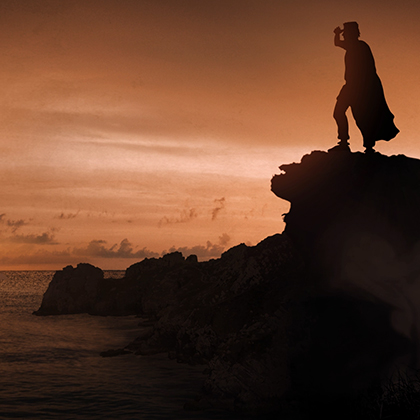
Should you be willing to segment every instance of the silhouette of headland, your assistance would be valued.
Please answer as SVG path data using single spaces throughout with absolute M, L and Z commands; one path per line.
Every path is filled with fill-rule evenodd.
M 419 334 L 420 319 L 416 309 L 420 300 L 420 250 L 417 245 L 420 234 L 420 161 L 400 155 L 390 156 L 315 151 L 303 157 L 301 162 L 280 166 L 282 173 L 272 178 L 272 192 L 291 203 L 284 232 L 267 238 L 255 246 L 238 245 L 225 252 L 220 258 L 200 263 L 194 255 L 187 258 L 178 252 L 144 260 L 129 267 L 123 279 L 104 279 L 102 270 L 87 264 L 69 266 L 55 274 L 35 315 L 53 315 L 84 312 L 96 315 L 139 315 L 142 319 L 140 336 L 124 348 L 102 352 L 104 357 L 133 353 L 145 356 L 164 352 L 180 362 L 206 365 L 208 369 L 202 392 L 196 401 L 186 404 L 191 409 L 223 408 L 248 413 L 261 414 L 274 411 L 293 414 L 297 403 L 305 419 L 305 407 L 312 411 L 316 407 L 342 414 L 343 406 L 359 396 L 378 389 L 397 372 L 418 367 Z

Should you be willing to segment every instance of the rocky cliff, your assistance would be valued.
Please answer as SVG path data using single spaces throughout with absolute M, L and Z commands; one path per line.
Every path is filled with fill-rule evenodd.
M 197 407 L 220 406 L 231 409 L 260 410 L 266 411 L 277 406 L 278 400 L 291 386 L 290 361 L 301 338 L 294 340 L 289 333 L 301 319 L 302 301 L 310 294 L 311 286 L 305 274 L 304 262 L 286 235 L 277 234 L 252 247 L 241 244 L 225 252 L 219 259 L 199 263 L 194 255 L 185 259 L 179 251 L 156 259 L 147 259 L 128 268 L 123 279 L 104 279 L 101 270 L 88 264 L 80 264 L 75 268 L 70 266 L 56 273 L 45 294 L 37 315 L 52 315 L 81 312 L 97 315 L 115 315 L 138 314 L 153 321 L 150 327 L 124 349 L 139 355 L 147 355 L 165 352 L 180 362 L 207 364 L 209 373 L 205 388 Z M 111 352 L 104 355 L 114 355 L 124 351 Z
M 420 161 L 402 155 L 389 157 L 377 153 L 370 155 L 359 153 L 315 151 L 303 157 L 301 162 L 280 166 L 282 173 L 272 178 L 272 191 L 279 197 L 291 202 L 291 209 L 285 218 L 286 226 L 285 231 L 311 261 L 331 273 L 342 266 L 341 258 L 351 252 L 350 248 L 359 246 L 361 241 L 374 241 L 373 237 L 391 247 L 396 254 L 407 255 L 419 241 L 420 235 L 419 211 L 420 207 Z M 371 252 L 379 252 L 373 246 Z
M 255 413 L 277 410 L 288 411 L 296 405 L 310 407 L 316 401 L 342 401 L 374 388 L 400 368 L 407 366 L 418 367 L 418 304 L 420 300 L 420 253 L 417 244 L 420 233 L 420 225 L 417 220 L 420 209 L 420 161 L 402 156 L 365 155 L 360 153 L 334 152 L 313 152 L 298 163 L 280 166 L 282 173 L 272 178 L 272 191 L 278 196 L 291 202 L 284 232 L 270 237 L 253 247 L 241 244 L 224 253 L 219 259 L 199 263 L 194 255 L 186 258 L 179 253 L 172 253 L 158 259 L 147 259 L 128 268 L 122 280 L 104 280 L 100 270 L 87 264 L 57 272 L 46 293 L 37 315 L 83 312 L 99 315 L 141 314 L 153 321 L 152 326 L 124 350 L 144 355 L 163 351 L 182 362 L 207 364 L 208 376 L 197 407 L 218 406 Z

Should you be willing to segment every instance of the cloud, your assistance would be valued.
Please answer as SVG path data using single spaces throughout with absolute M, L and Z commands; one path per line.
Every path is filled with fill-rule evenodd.
M 148 257 L 158 257 L 161 255 L 145 248 L 135 251 L 132 245 L 127 239 L 123 239 L 120 243 L 108 247 L 106 241 L 102 240 L 92 240 L 86 247 L 78 248 L 72 248 L 68 247 L 63 250 L 47 250 L 42 248 L 38 249 L 27 245 L 40 244 L 48 244 L 53 243 L 53 237 L 47 233 L 40 235 L 17 235 L 7 239 L 7 241 L 18 243 L 22 246 L 13 250 L 9 249 L 0 256 L 0 264 L 6 265 L 59 264 L 67 265 L 72 264 L 77 264 L 82 259 L 90 260 L 95 258 L 114 259 L 127 259 L 131 258 L 141 260 Z
M 197 245 L 192 247 L 177 247 L 179 248 L 171 247 L 167 252 L 165 251 L 161 254 L 176 252 L 176 251 L 181 252 L 184 256 L 188 256 L 194 253 L 198 257 L 204 258 L 215 257 L 219 257 L 224 250 L 224 246 L 211 243 L 210 241 L 207 241 L 206 246 L 201 245 Z
M 49 232 L 45 232 L 39 235 L 32 234 L 24 235 L 17 235 L 11 236 L 6 238 L 5 241 L 8 242 L 23 244 L 39 244 L 43 245 L 45 244 L 52 245 L 56 245 L 59 243 L 55 241 L 54 235 L 47 233 Z
M 203 245 L 198 245 L 191 247 L 170 247 L 169 251 L 165 251 L 161 254 L 163 255 L 169 252 L 181 252 L 184 256 L 188 256 L 192 254 L 198 255 L 196 257 L 203 258 L 219 257 L 224 251 L 227 244 L 231 239 L 229 235 L 224 232 L 219 238 L 219 243 L 214 245 L 211 241 L 207 241 L 205 246 Z
M 108 248 L 107 245 L 106 247 L 107 242 L 103 240 L 93 240 L 84 248 L 74 248 L 73 251 L 74 255 L 82 256 L 106 258 L 130 258 L 143 259 L 149 257 L 156 257 L 160 254 L 151 251 L 146 248 L 141 249 L 133 253 L 133 247 L 131 243 L 127 239 L 123 239 L 119 245 L 115 244 Z
M 231 239 L 229 235 L 227 233 L 223 233 L 220 237 L 219 235 L 219 244 L 222 245 L 226 246 L 230 240 Z
M 7 220 L 6 225 L 7 223 L 7 226 L 12 228 L 12 233 L 15 233 L 20 227 L 29 224 L 22 219 L 20 219 L 16 221 L 12 220 Z
M 68 213 L 66 214 L 62 212 L 60 215 L 54 217 L 54 218 L 59 219 L 73 219 L 77 217 L 79 213 L 79 211 L 75 212 L 77 213 Z
M 193 208 L 189 208 L 191 209 L 185 209 L 180 212 L 180 216 L 178 217 L 173 217 L 169 218 L 165 216 L 161 219 L 159 220 L 158 224 L 159 228 L 160 226 L 168 224 L 187 223 L 195 219 L 198 215 L 197 211 Z
M 190 247 L 181 247 L 177 248 L 173 246 L 169 250 L 162 253 L 157 253 L 144 248 L 136 250 L 127 238 L 123 239 L 120 243 L 109 246 L 105 240 L 92 240 L 85 247 L 77 248 L 68 247 L 62 250 L 58 250 L 41 248 L 37 248 L 33 245 L 55 244 L 53 235 L 48 233 L 44 233 L 40 235 L 15 235 L 2 241 L 3 242 L 12 242 L 21 245 L 15 249 L 7 249 L 0 256 L 0 264 L 8 265 L 57 264 L 69 265 L 70 264 L 76 264 L 82 260 L 93 261 L 97 258 L 112 260 L 113 259 L 133 259 L 142 260 L 145 258 L 158 257 L 167 253 L 177 251 L 181 252 L 186 256 L 194 254 L 203 259 L 215 258 L 219 257 L 224 250 L 231 238 L 225 233 L 219 236 L 218 243 L 214 243 L 207 241 L 205 245 L 198 245 Z
M 12 233 L 14 233 L 21 227 L 30 223 L 28 222 L 23 219 L 16 220 L 6 219 L 8 220 L 5 219 L 6 213 L 2 213 L 1 215 L 0 213 L 0 223 L 2 223 L 11 228 Z
M 212 221 L 214 221 L 217 217 L 220 211 L 224 209 L 225 207 L 225 198 L 223 197 L 220 199 L 215 199 L 214 202 L 216 205 L 216 206 L 212 211 Z
M 6 227 L 1 230 L 0 242 L 5 243 L 30 244 L 38 244 L 42 245 L 46 244 L 51 245 L 56 245 L 60 243 L 56 242 L 53 233 L 58 230 L 54 228 L 49 228 L 50 232 L 45 232 L 38 234 L 17 234 L 16 232 L 23 226 L 28 226 L 33 219 L 26 220 L 22 219 L 14 220 L 10 219 L 6 219 L 6 213 L 2 213 L 0 216 L 0 223 Z M 7 236 L 9 231 L 13 234 L 11 236 Z

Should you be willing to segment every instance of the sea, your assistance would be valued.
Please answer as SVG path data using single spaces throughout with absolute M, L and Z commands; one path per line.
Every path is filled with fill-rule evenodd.
M 242 418 L 222 411 L 189 411 L 184 409 L 184 404 L 193 401 L 204 381 L 203 366 L 191 366 L 168 359 L 166 354 L 151 356 L 124 355 L 115 357 L 101 357 L 100 353 L 105 350 L 122 348 L 140 333 L 139 319 L 133 316 L 121 317 L 102 317 L 83 314 L 39 317 L 31 314 L 39 308 L 44 293 L 55 272 L 50 271 L 1 271 L 0 276 L 0 419 L 26 418 L 31 419 L 146 419 L 189 419 L 193 420 Z M 104 276 L 122 277 L 123 272 L 107 271 Z

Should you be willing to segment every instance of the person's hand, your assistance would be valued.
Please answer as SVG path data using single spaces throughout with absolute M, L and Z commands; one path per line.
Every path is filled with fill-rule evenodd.
M 340 27 L 336 27 L 334 30 L 335 35 L 336 34 L 339 34 L 343 32 L 343 31 Z

